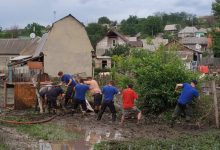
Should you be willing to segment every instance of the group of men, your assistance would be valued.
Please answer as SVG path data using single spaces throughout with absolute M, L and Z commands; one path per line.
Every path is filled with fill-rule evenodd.
M 137 123 L 139 123 L 141 116 L 141 112 L 134 103 L 138 99 L 138 95 L 133 89 L 133 84 L 128 84 L 126 89 L 123 90 L 122 93 L 114 86 L 114 82 L 111 81 L 101 89 L 96 81 L 90 77 L 85 80 L 81 79 L 75 80 L 70 74 L 64 74 L 61 70 L 58 74 L 62 82 L 58 85 L 56 85 L 46 90 L 40 90 L 40 96 L 47 98 L 49 109 L 56 107 L 57 97 L 61 95 L 61 97 L 65 98 L 64 107 L 68 108 L 67 107 L 69 102 L 71 102 L 71 107 L 74 113 L 79 105 L 81 105 L 83 114 L 88 111 L 86 101 L 86 94 L 89 90 L 93 97 L 94 103 L 93 101 L 94 107 L 94 112 L 98 114 L 96 119 L 100 121 L 107 107 L 109 108 L 112 114 L 112 122 L 116 121 L 116 111 L 114 103 L 114 99 L 115 95 L 121 94 L 122 100 L 122 111 L 121 124 L 125 123 L 124 122 L 125 118 L 131 117 L 131 114 L 136 114 L 137 119 Z M 175 90 L 176 92 L 179 88 L 183 88 L 182 89 L 181 93 L 178 99 L 176 107 L 172 116 L 171 127 L 173 127 L 175 121 L 178 116 L 182 115 L 186 116 L 186 120 L 189 121 L 191 116 L 191 104 L 194 98 L 199 97 L 199 94 L 195 87 L 196 87 L 197 81 L 193 80 L 190 84 L 186 83 L 177 84 Z M 61 87 L 62 84 L 65 84 L 67 87 L 66 93 L 64 95 L 64 91 Z
M 102 117 L 107 107 L 109 108 L 112 114 L 112 122 L 116 121 L 116 111 L 114 103 L 115 95 L 121 94 L 119 90 L 114 86 L 114 82 L 112 81 L 111 81 L 101 89 L 98 84 L 92 77 L 88 77 L 86 80 L 81 78 L 76 80 L 70 75 L 69 74 L 65 74 L 61 71 L 57 73 L 60 78 L 61 82 L 61 83 L 57 85 L 53 85 L 52 87 L 48 88 L 43 87 L 39 92 L 41 97 L 45 99 L 46 97 L 47 101 L 49 110 L 50 113 L 51 108 L 56 108 L 57 106 L 56 104 L 58 96 L 60 96 L 65 99 L 64 100 L 64 108 L 68 108 L 69 104 L 71 104 L 70 107 L 71 107 L 73 112 L 76 112 L 75 111 L 79 105 L 81 106 L 83 114 L 87 112 L 88 111 L 86 101 L 86 94 L 89 90 L 93 98 L 94 110 L 95 113 L 97 113 L 97 120 L 101 120 Z M 133 88 L 133 84 L 128 84 L 128 88 L 124 89 L 122 92 L 123 112 L 121 120 L 121 123 L 123 123 L 125 119 L 125 117 L 131 113 L 136 113 L 138 123 L 141 117 L 141 112 L 135 105 L 135 101 L 138 97 L 137 93 L 131 88 Z M 64 95 L 64 91 L 61 86 L 64 84 L 67 88 L 65 93 Z

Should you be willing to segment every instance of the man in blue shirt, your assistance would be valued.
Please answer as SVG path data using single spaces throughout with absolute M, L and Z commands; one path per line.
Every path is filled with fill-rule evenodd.
M 199 97 L 199 92 L 195 89 L 197 82 L 196 80 L 192 80 L 190 84 L 189 83 L 177 84 L 175 90 L 176 91 L 179 89 L 177 88 L 182 88 L 182 90 L 181 94 L 178 99 L 177 104 L 175 108 L 173 115 L 172 113 L 172 118 L 171 127 L 173 127 L 175 121 L 178 116 L 183 113 L 185 116 L 186 114 L 186 121 L 190 121 L 191 116 L 192 114 L 191 105 L 190 105 L 194 99 L 195 98 Z
M 53 108 L 56 109 L 57 105 L 57 97 L 61 95 L 62 99 L 65 95 L 63 90 L 60 86 L 56 85 L 52 85 L 54 86 L 46 93 L 46 97 L 48 102 L 48 110 L 50 114 L 50 110 Z
M 115 121 L 116 119 L 116 112 L 114 104 L 114 97 L 115 95 L 120 93 L 118 89 L 112 85 L 114 85 L 114 82 L 112 81 L 110 81 L 108 85 L 104 86 L 102 89 L 102 94 L 104 95 L 104 99 L 102 104 L 100 112 L 99 112 L 97 120 L 101 120 L 102 116 L 105 111 L 106 107 L 110 107 L 109 108 L 112 114 L 112 121 Z
M 88 85 L 84 84 L 84 80 L 82 79 L 81 78 L 79 82 L 75 87 L 75 91 L 74 100 L 75 100 L 74 102 L 73 109 L 76 110 L 79 104 L 80 106 L 81 104 L 82 110 L 83 108 L 83 113 L 85 113 L 87 111 L 86 100 L 85 98 L 86 94 L 87 91 L 91 89 L 90 88 Z
M 64 106 L 66 107 L 68 103 L 69 99 L 73 98 L 74 93 L 72 92 L 75 90 L 73 90 L 76 84 L 76 82 L 72 77 L 72 76 L 68 74 L 64 74 L 61 70 L 59 73 L 58 71 L 58 75 L 61 79 L 63 85 L 64 83 L 66 87 L 67 85 L 67 90 L 65 94 L 65 101 Z

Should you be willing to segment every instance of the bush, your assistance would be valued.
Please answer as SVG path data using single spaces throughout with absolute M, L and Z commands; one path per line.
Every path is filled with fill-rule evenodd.
M 125 57 L 121 56 L 115 56 L 112 58 L 115 63 L 114 73 L 114 77 L 117 82 L 121 87 L 125 87 L 127 83 L 131 82 L 135 84 L 135 89 L 139 95 L 138 106 L 146 112 L 157 113 L 164 111 L 168 108 L 173 107 L 177 99 L 178 95 L 174 93 L 175 86 L 177 83 L 188 82 L 191 80 L 196 78 L 196 74 L 192 73 L 191 71 L 187 70 L 182 61 L 175 55 L 175 51 L 169 51 L 162 47 L 161 49 L 154 53 L 148 52 L 144 50 L 140 49 L 135 49 L 131 51 L 130 55 Z

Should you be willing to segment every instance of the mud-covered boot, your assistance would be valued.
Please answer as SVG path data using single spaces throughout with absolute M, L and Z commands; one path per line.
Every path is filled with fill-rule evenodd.
M 112 113 L 112 122 L 115 122 L 116 120 L 116 113 Z

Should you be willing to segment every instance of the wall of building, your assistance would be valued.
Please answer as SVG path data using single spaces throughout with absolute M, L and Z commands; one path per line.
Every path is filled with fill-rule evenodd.
M 45 72 L 52 76 L 57 76 L 58 71 L 62 70 L 64 73 L 75 74 L 79 73 L 86 72 L 87 75 L 91 76 L 92 74 L 92 57 L 91 52 L 93 49 L 84 26 L 83 26 L 77 21 L 71 17 L 69 16 L 57 22 L 53 25 L 52 29 L 49 33 L 48 38 L 45 44 L 44 54 L 44 66 Z
M 19 55 L 0 55 L 0 72 L 4 72 L 8 70 L 8 66 L 7 66 L 10 61 L 10 59 L 15 57 Z
M 113 40 L 117 41 L 116 42 L 116 44 L 121 45 L 127 44 L 119 37 L 114 38 L 110 38 L 106 36 L 107 37 L 105 37 L 100 41 L 97 43 L 96 50 L 96 55 L 98 56 L 102 56 L 105 52 L 107 50 L 111 48 L 114 48 L 113 44 Z

